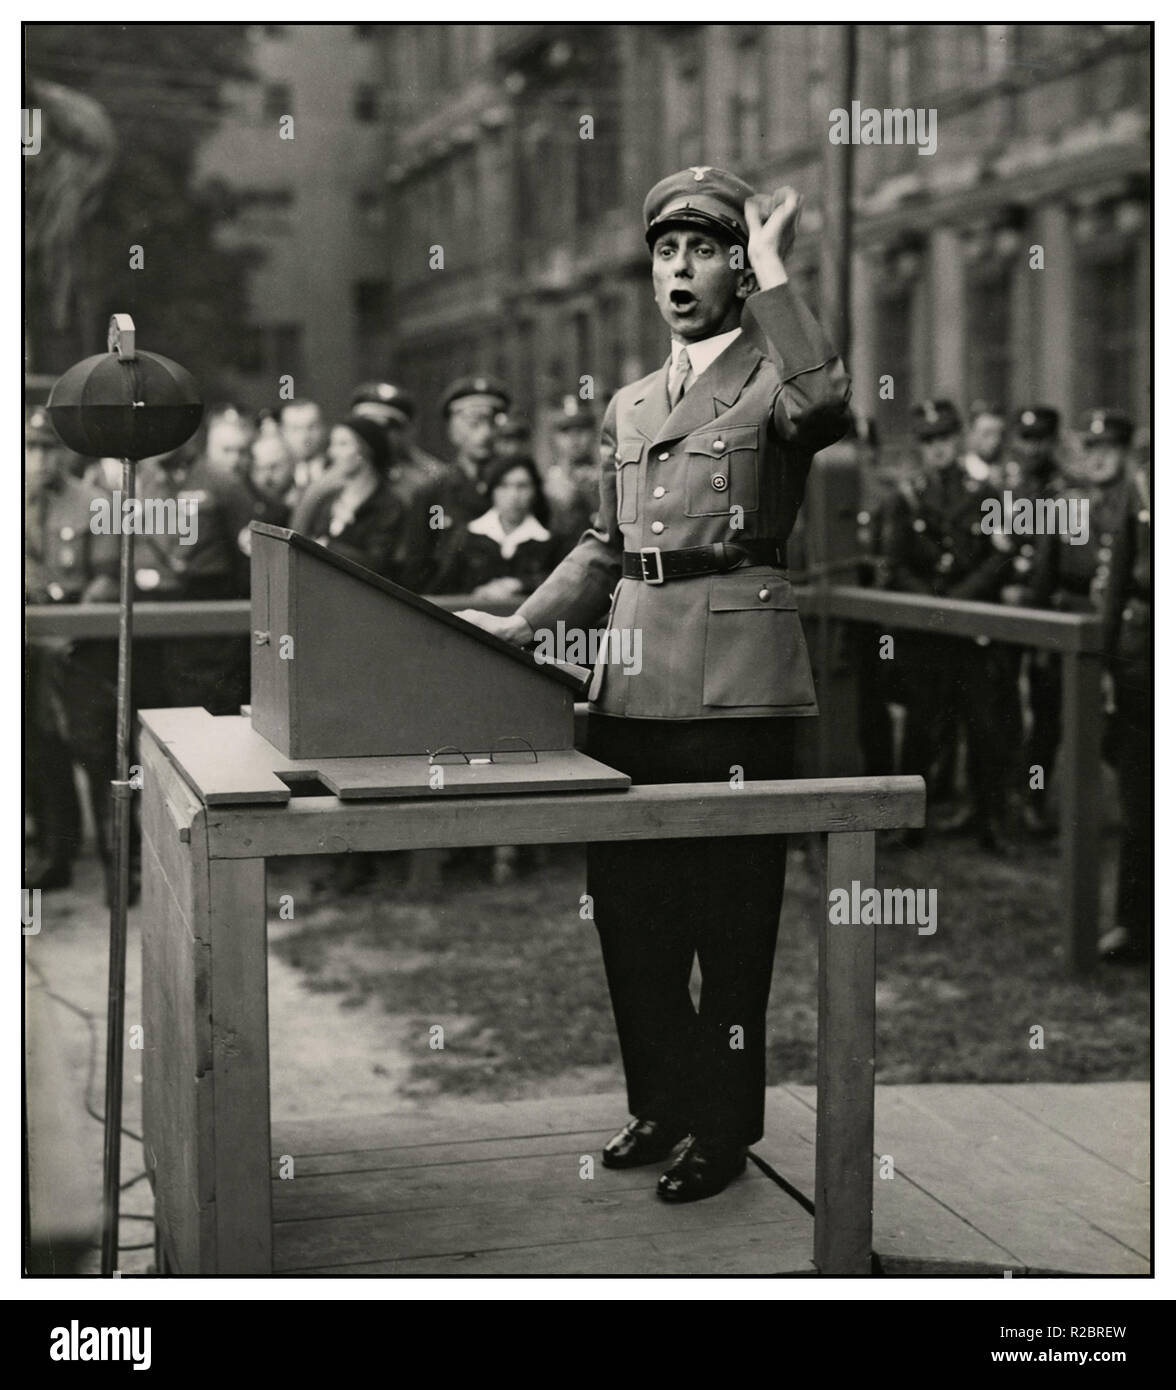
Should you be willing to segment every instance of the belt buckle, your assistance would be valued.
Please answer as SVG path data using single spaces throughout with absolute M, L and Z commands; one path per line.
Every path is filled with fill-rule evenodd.
M 639 549 L 639 553 L 643 581 L 652 584 L 664 584 L 664 574 L 661 556 L 661 551 L 659 547 L 652 546 Z M 648 572 L 646 556 L 653 555 L 655 562 L 654 577 Z

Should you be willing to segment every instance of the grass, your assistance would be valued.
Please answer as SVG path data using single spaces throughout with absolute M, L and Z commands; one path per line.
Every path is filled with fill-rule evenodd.
M 620 1084 L 617 1048 L 595 929 L 578 915 L 583 881 L 582 851 L 547 849 L 541 867 L 498 887 L 468 872 L 444 879 L 443 901 L 410 896 L 393 875 L 404 863 L 383 866 L 383 880 L 343 899 L 325 887 L 270 946 L 302 971 L 309 987 L 337 992 L 343 1008 L 375 998 L 416 1033 L 440 1021 L 446 1029 L 443 1051 L 415 1052 L 410 1091 L 498 1099 L 532 1088 L 557 1089 L 560 1076 L 607 1068 L 610 1086 Z M 879 886 L 933 886 L 938 892 L 938 931 L 921 937 L 915 927 L 878 927 L 878 1081 L 882 1083 L 969 1081 L 1076 1081 L 1147 1078 L 1149 1072 L 1149 997 L 1146 971 L 1105 967 L 1083 982 L 1068 976 L 1057 912 L 1057 856 L 1033 846 L 1014 862 L 986 858 L 964 841 L 939 840 L 920 850 L 879 852 Z M 816 1080 L 816 945 L 822 895 L 809 858 L 798 845 L 792 850 L 769 1015 L 768 1082 Z M 274 897 L 323 865 L 308 860 L 271 874 Z M 1044 1046 L 1030 1046 L 1035 1027 Z

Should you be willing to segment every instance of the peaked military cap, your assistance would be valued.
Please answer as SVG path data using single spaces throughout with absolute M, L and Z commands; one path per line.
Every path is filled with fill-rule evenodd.
M 1115 444 L 1129 444 L 1133 434 L 1133 422 L 1126 413 L 1115 409 L 1100 408 L 1087 412 L 1082 418 L 1081 431 L 1086 442 L 1107 442 Z
M 919 441 L 927 441 L 957 433 L 962 427 L 958 410 L 949 399 L 924 400 L 914 407 L 912 413 L 914 434 Z
M 723 234 L 727 239 L 746 245 L 748 230 L 744 208 L 746 201 L 755 195 L 755 190 L 743 180 L 726 170 L 700 164 L 664 177 L 647 194 L 643 208 L 643 219 L 647 244 L 651 247 L 659 234 L 668 228 L 688 225 Z
M 472 397 L 487 397 L 494 403 L 497 411 L 508 411 L 512 405 L 510 395 L 505 385 L 496 378 L 486 375 L 463 377 L 452 383 L 443 395 L 441 405 L 442 413 L 447 415 L 454 405 L 461 400 Z
M 367 404 L 379 406 L 394 410 L 403 416 L 406 420 L 410 420 L 416 415 L 416 400 L 405 390 L 388 381 L 370 381 L 359 384 L 353 392 L 350 403 L 350 408 L 353 412 L 356 407 Z
M 1016 422 L 1016 431 L 1019 436 L 1030 439 L 1045 439 L 1057 437 L 1060 423 L 1060 412 L 1053 407 L 1037 405 L 1024 407 L 1018 412 Z

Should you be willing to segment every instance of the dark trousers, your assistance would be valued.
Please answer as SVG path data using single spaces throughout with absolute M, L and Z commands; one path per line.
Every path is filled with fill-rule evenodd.
M 969 751 L 969 778 L 978 822 L 983 826 L 997 824 L 1003 811 L 1008 774 L 1007 732 L 1002 726 L 1010 658 L 1007 648 L 961 639 L 901 635 L 895 645 L 906 709 L 900 772 L 930 779 L 937 756 L 954 757 L 958 718 L 963 720 Z
M 1040 766 L 1043 771 L 1044 784 L 1047 789 L 1052 786 L 1052 773 L 1060 740 L 1063 691 L 1061 660 L 1055 655 L 1037 650 L 1030 652 L 1028 665 L 1029 701 L 1032 718 L 1032 730 L 1028 739 L 1025 760 L 1027 767 Z
M 751 1144 L 763 1137 L 766 1017 L 785 874 L 786 839 L 780 835 L 594 843 L 587 846 L 587 877 L 617 1028 L 632 1114 L 684 1126 L 699 1137 L 723 1143 Z M 586 746 L 588 755 L 629 774 L 635 784 L 716 781 L 729 786 L 737 767 L 746 781 L 793 777 L 795 721 L 789 717 L 671 721 L 591 716 Z M 701 976 L 700 1004 L 696 1010 L 688 987 L 696 954 Z

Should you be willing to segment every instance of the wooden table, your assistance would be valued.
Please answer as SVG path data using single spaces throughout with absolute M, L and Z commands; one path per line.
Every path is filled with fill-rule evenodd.
M 248 720 L 189 709 L 142 712 L 140 754 L 143 771 L 143 1117 L 146 1166 L 153 1185 L 161 1270 L 184 1275 L 255 1275 L 272 1273 L 266 891 L 266 861 L 274 857 L 472 846 L 817 832 L 827 839 L 826 886 L 830 890 L 874 883 L 874 831 L 923 824 L 923 780 L 911 777 L 750 782 L 736 792 L 725 783 L 673 784 L 607 791 L 350 801 L 333 796 L 294 796 L 284 804 L 251 804 L 238 765 L 218 774 L 209 751 L 241 742 Z M 866 1275 L 871 1271 L 875 944 L 872 926 L 830 924 L 825 915 L 820 936 L 814 1264 L 825 1275 Z M 228 775 L 241 800 L 220 804 L 216 776 Z

